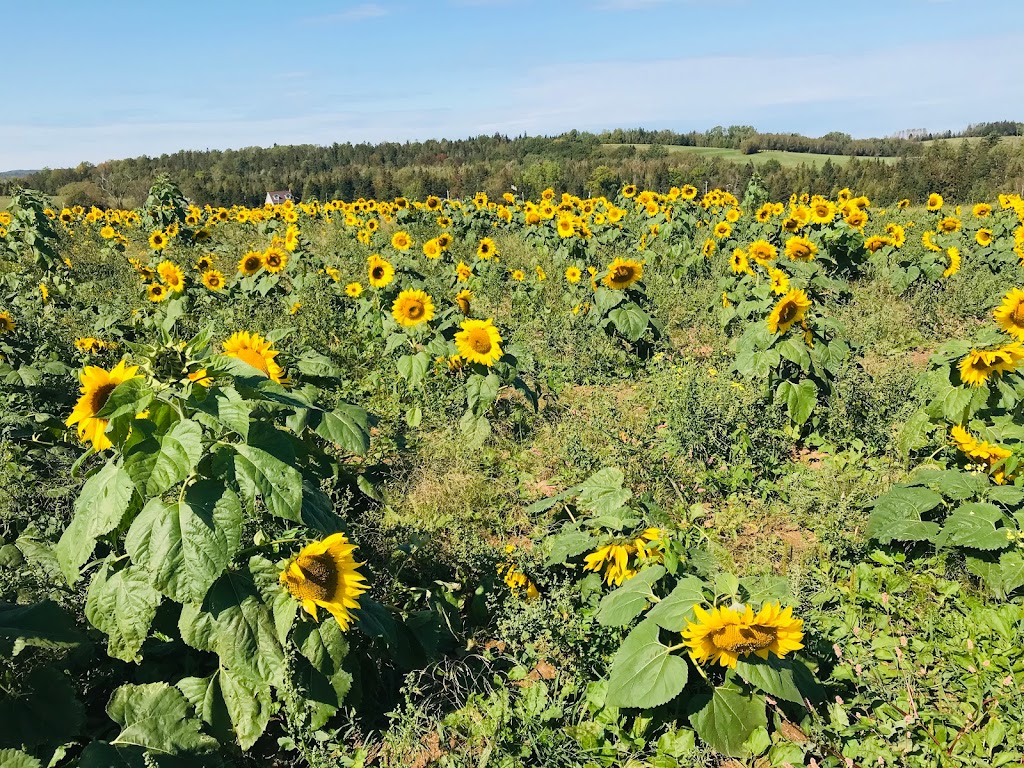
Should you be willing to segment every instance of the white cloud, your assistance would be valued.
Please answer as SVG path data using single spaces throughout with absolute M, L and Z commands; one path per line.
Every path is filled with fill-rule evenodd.
M 375 3 L 364 3 L 346 10 L 304 19 L 305 23 L 314 23 L 319 24 L 345 22 L 356 22 L 386 16 L 391 12 L 382 5 Z

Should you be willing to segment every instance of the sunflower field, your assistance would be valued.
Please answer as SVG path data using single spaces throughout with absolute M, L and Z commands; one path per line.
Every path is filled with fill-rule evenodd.
M 337 201 L 227 208 L 197 205 L 162 175 L 139 210 L 60 208 L 39 192 L 17 190 L 0 223 L 0 768 L 198 766 L 613 767 L 1022 765 L 1024 753 L 1024 200 L 1013 194 L 973 204 L 930 197 L 879 204 L 848 190 L 775 202 L 753 181 L 742 196 L 688 186 L 655 192 L 627 185 L 611 198 L 560 195 Z

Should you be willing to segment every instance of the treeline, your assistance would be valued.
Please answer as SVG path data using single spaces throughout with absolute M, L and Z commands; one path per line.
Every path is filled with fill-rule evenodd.
M 692 138 L 704 142 L 763 142 L 759 148 L 820 152 L 823 148 L 844 146 L 855 158 L 788 167 L 771 158 L 755 168 L 775 199 L 786 199 L 793 191 L 829 194 L 848 186 L 884 204 L 906 197 L 919 201 L 934 190 L 955 201 L 990 199 L 1000 192 L 1024 190 L 1024 143 L 998 140 L 925 144 L 909 139 L 852 140 L 844 133 L 790 143 L 784 134 L 760 134 L 737 126 L 695 134 L 637 130 L 593 134 L 574 131 L 555 137 L 483 136 L 465 140 L 370 144 L 299 145 L 220 151 L 188 151 L 38 172 L 7 186 L 18 184 L 60 196 L 69 204 L 133 207 L 141 203 L 155 174 L 168 172 L 190 198 L 200 203 L 261 205 L 268 190 L 289 189 L 301 199 L 418 198 L 431 194 L 460 197 L 482 190 L 495 197 L 514 188 L 520 195 L 537 196 L 546 187 L 581 195 L 613 194 L 624 183 L 633 182 L 656 190 L 687 184 L 743 191 L 756 166 L 685 151 L 667 152 L 664 147 Z M 914 151 L 890 151 L 890 162 L 850 146 L 866 141 L 915 146 Z

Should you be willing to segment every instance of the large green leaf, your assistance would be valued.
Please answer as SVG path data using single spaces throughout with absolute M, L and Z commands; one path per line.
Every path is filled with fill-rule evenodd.
M 634 303 L 630 302 L 608 312 L 608 317 L 614 324 L 617 331 L 628 340 L 634 342 L 638 341 L 647 329 L 650 323 L 650 316 Z
M 624 474 L 619 468 L 602 468 L 579 485 L 579 503 L 594 515 L 604 515 L 614 512 L 626 504 L 633 495 L 629 489 L 623 488 Z
M 345 404 L 337 406 L 333 412 L 324 412 L 314 431 L 320 436 L 338 445 L 347 452 L 361 456 L 366 454 L 370 445 L 370 438 L 368 424 L 368 416 L 366 411 L 355 406 Z
M 1024 586 L 1024 555 L 1018 550 L 1006 552 L 1000 556 L 1000 582 L 1001 590 L 1004 594 L 1008 594 Z
M 0 656 L 15 657 L 26 647 L 30 646 L 50 649 L 74 647 L 85 641 L 84 635 L 77 629 L 73 618 L 54 602 L 49 601 L 26 605 L 19 605 L 0 603 Z
M 235 461 L 236 477 L 243 492 L 250 500 L 256 496 L 261 496 L 271 514 L 295 522 L 301 521 L 302 491 L 302 477 L 299 471 L 281 459 L 261 448 L 246 444 L 239 444 L 234 446 L 236 453 Z
M 0 749 L 0 768 L 42 768 L 42 764 L 35 758 L 19 750 L 11 749 Z
M 159 496 L 186 478 L 203 455 L 202 428 L 196 421 L 184 420 L 173 425 L 167 433 L 159 437 L 150 437 L 132 446 L 125 457 L 124 470 L 130 476 L 144 498 Z
M 122 727 L 121 733 L 110 743 L 114 745 L 140 747 L 152 753 L 172 755 L 191 754 L 201 754 L 213 751 L 218 747 L 217 740 L 200 732 L 201 723 L 191 715 L 189 703 L 180 691 L 164 683 L 152 683 L 144 685 L 124 685 L 114 691 L 107 706 L 107 714 Z
M 243 440 L 247 440 L 249 430 L 252 405 L 241 397 L 233 387 L 223 387 L 215 390 L 203 399 L 198 401 L 196 407 L 201 412 L 194 417 L 198 420 L 211 426 L 220 424 L 241 436 Z M 212 417 L 204 420 L 204 415 Z
M 996 527 L 1003 519 L 1003 514 L 999 508 L 992 504 L 974 502 L 961 505 L 947 518 L 940 539 L 944 544 L 984 550 L 997 550 L 1006 548 L 1011 545 L 1007 535 L 1009 529 Z
M 225 668 L 220 668 L 211 675 L 203 678 L 185 678 L 179 682 L 178 686 L 203 722 L 209 725 L 210 732 L 223 743 L 235 741 L 243 751 L 249 749 L 264 732 L 271 716 L 275 710 L 270 687 L 264 683 L 241 678 Z
M 237 495 L 220 481 L 204 480 L 189 487 L 181 501 L 170 503 L 157 499 L 151 500 L 133 522 L 126 537 L 125 546 L 134 563 L 145 571 L 156 588 L 177 602 L 200 602 L 210 587 L 229 564 L 240 543 L 242 523 L 242 508 Z
M 652 587 L 666 572 L 665 568 L 659 564 L 646 568 L 602 599 L 597 615 L 597 620 L 601 625 L 621 627 L 627 625 L 649 605 L 654 599 Z
M 767 726 L 766 703 L 763 697 L 756 695 L 747 696 L 735 689 L 727 687 L 715 687 L 711 695 L 703 694 L 694 697 L 691 701 L 691 713 L 688 719 L 700 738 L 724 755 L 732 757 L 748 757 L 746 743 L 756 728 Z
M 705 601 L 704 591 L 704 583 L 696 577 L 686 577 L 679 580 L 672 592 L 651 609 L 648 613 L 646 618 L 656 623 L 664 629 L 675 632 L 680 632 L 684 629 L 692 615 L 692 607 Z
M 916 487 L 896 487 L 876 500 L 868 522 L 867 533 L 869 537 L 877 539 L 881 544 L 890 544 L 893 540 L 912 541 L 932 540 L 939 534 L 940 526 L 936 523 L 921 520 L 921 515 L 942 503 L 942 497 L 931 489 Z
M 547 566 L 565 564 L 567 560 L 591 549 L 599 541 L 590 533 L 570 530 L 552 537 L 546 542 L 549 549 L 548 557 L 546 562 Z
M 53 747 L 75 740 L 78 736 L 85 719 L 84 706 L 77 700 L 74 687 L 66 676 L 53 666 L 39 666 L 27 672 L 18 670 L 20 692 L 0 695 L 0 747 L 23 747 L 31 749 L 43 746 Z
M 108 635 L 108 652 L 110 656 L 127 661 L 139 660 L 139 651 L 147 636 L 161 598 L 160 594 L 151 586 L 145 573 L 138 567 L 130 566 L 114 572 L 109 559 L 94 577 L 88 592 L 84 613 L 92 625 Z
M 130 476 L 120 467 L 113 462 L 109 462 L 85 483 L 76 501 L 74 518 L 55 547 L 55 552 L 62 571 L 69 584 L 73 584 L 78 580 L 80 570 L 95 549 L 96 539 L 120 526 L 129 510 L 135 494 L 135 486 Z
M 655 707 L 666 703 L 676 697 L 682 690 L 688 680 L 688 665 L 684 659 L 671 653 L 659 638 L 660 629 L 654 621 L 645 620 L 632 630 L 616 653 L 611 666 L 606 703 L 612 706 L 639 708 Z
M 804 697 L 797 684 L 793 664 L 797 662 L 770 655 L 768 659 L 762 659 L 752 654 L 737 661 L 736 671 L 740 677 L 762 691 L 780 699 L 801 704 Z

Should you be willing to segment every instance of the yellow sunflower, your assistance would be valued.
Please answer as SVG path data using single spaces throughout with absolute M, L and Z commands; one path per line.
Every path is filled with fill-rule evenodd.
M 978 203 L 973 206 L 972 213 L 976 218 L 983 218 L 989 216 L 992 211 L 992 205 L 985 203 Z
M 263 264 L 269 273 L 279 273 L 286 267 L 288 260 L 288 251 L 275 246 L 270 246 L 263 255 Z
M 147 288 L 147 298 L 154 303 L 160 303 L 167 299 L 170 295 L 167 287 L 159 283 L 152 283 Z
M 394 233 L 391 240 L 391 245 L 396 249 L 402 251 L 409 250 L 413 242 L 411 237 L 406 231 L 399 231 Z
M 723 239 L 729 236 L 732 231 L 731 225 L 727 222 L 720 222 L 715 225 L 713 232 L 714 236 L 719 239 Z
M 811 305 L 811 301 L 803 290 L 795 289 L 788 292 L 775 306 L 769 316 L 767 321 L 770 332 L 774 334 L 784 334 L 797 322 L 802 320 L 807 310 Z
M 246 276 L 251 276 L 256 274 L 264 265 L 264 253 L 256 251 L 250 251 L 244 255 L 238 264 L 238 271 Z
M 382 288 L 391 283 L 394 278 L 395 271 L 393 265 L 379 256 L 378 254 L 372 254 L 368 259 L 368 281 L 371 286 L 375 288 Z
M 789 290 L 789 277 L 783 270 L 775 268 L 769 268 L 770 286 L 772 292 L 778 295 L 786 294 Z
M 522 282 L 525 278 L 525 272 L 520 269 L 514 269 L 510 271 L 510 275 L 511 279 L 517 282 Z
M 1020 361 L 1024 359 L 1024 348 L 1019 341 L 998 348 L 989 350 L 971 350 L 961 361 L 958 366 L 962 382 L 967 385 L 974 387 L 979 387 L 985 384 L 994 373 L 1011 372 L 1015 370 Z
M 454 337 L 460 356 L 469 362 L 478 363 L 490 367 L 503 355 L 500 346 L 502 339 L 497 328 L 493 326 L 492 319 L 483 320 L 467 319 L 460 324 L 461 330 Z
M 803 647 L 803 620 L 792 618 L 792 607 L 783 609 L 779 603 L 765 603 L 755 616 L 752 606 L 716 607 L 709 612 L 697 605 L 693 609 L 697 622 L 689 622 L 681 634 L 691 656 L 697 663 L 717 663 L 724 667 L 735 668 L 738 660 L 752 653 L 762 659 L 768 659 L 771 652 L 780 658 Z
M 165 284 L 172 290 L 176 292 L 180 292 L 184 290 L 184 274 L 183 270 L 171 261 L 165 260 L 158 265 L 157 272 Z
M 222 273 L 217 270 L 210 269 L 203 273 L 202 280 L 204 286 L 211 291 L 219 291 L 225 287 L 225 279 Z
M 819 200 L 810 206 L 810 220 L 819 224 L 826 224 L 832 222 L 835 217 L 836 212 L 836 208 L 835 204 L 828 200 Z
M 15 323 L 12 316 L 9 311 L 0 312 L 0 332 L 8 332 L 13 331 L 15 327 Z
M 455 301 L 460 310 L 463 315 L 467 316 L 470 314 L 471 306 L 471 302 L 473 295 L 469 289 L 463 289 L 455 296 Z
M 279 384 L 286 385 L 288 381 L 284 374 L 284 370 L 278 365 L 274 359 L 280 352 L 272 348 L 272 342 L 255 333 L 250 333 L 246 331 L 237 331 L 223 343 L 224 355 L 241 360 L 262 373 L 268 378 Z
M 582 272 L 577 266 L 568 266 L 565 271 L 565 280 L 571 284 L 576 284 L 581 280 Z
M 632 544 L 612 543 L 603 546 L 586 557 L 584 563 L 584 570 L 599 572 L 604 568 L 604 576 L 606 584 L 619 586 L 625 581 L 636 575 L 636 570 L 629 567 L 629 558 L 634 550 Z
M 742 273 L 753 274 L 749 264 L 749 260 L 745 251 L 737 247 L 730 258 L 730 266 L 733 273 L 740 274 Z
M 149 237 L 149 244 L 151 249 L 155 251 L 161 251 L 168 245 L 168 238 L 164 232 L 158 230 L 151 233 Z
M 108 423 L 107 419 L 97 418 L 96 414 L 100 412 L 117 386 L 128 380 L 136 377 L 138 366 L 128 366 L 123 360 L 110 371 L 94 366 L 86 366 L 80 374 L 81 388 L 81 395 L 66 422 L 67 426 L 77 426 L 78 437 L 83 442 L 91 443 L 97 452 L 111 448 L 112 444 L 105 434 Z
M 762 239 L 754 241 L 749 247 L 748 252 L 749 256 L 757 263 L 762 266 L 767 266 L 767 263 L 777 258 L 778 250 L 774 245 Z
M 792 237 L 787 240 L 785 246 L 785 253 L 791 260 L 808 261 L 813 260 L 816 254 L 818 249 L 817 245 L 807 238 L 803 237 Z
M 424 243 L 423 248 L 424 255 L 428 258 L 435 259 L 440 257 L 442 250 L 436 238 L 428 240 Z
M 960 230 L 961 226 L 961 221 L 955 217 L 944 217 L 937 223 L 937 229 L 944 234 L 949 234 Z
M 359 607 L 358 598 L 368 589 L 365 577 L 357 570 L 362 564 L 355 561 L 353 554 L 356 547 L 349 542 L 345 534 L 335 533 L 325 539 L 305 546 L 280 574 L 280 582 L 311 616 L 317 620 L 317 607 L 325 608 L 337 621 L 342 630 L 347 630 L 354 619 L 351 611 Z
M 479 259 L 487 260 L 498 254 L 498 251 L 495 242 L 490 238 L 485 237 L 480 240 L 476 254 Z
M 424 291 L 416 289 L 405 289 L 397 296 L 392 307 L 392 315 L 399 324 L 405 327 L 412 327 L 431 320 L 434 316 L 434 307 L 431 297 Z
M 874 235 L 876 236 L 871 236 L 865 239 L 864 244 L 865 248 L 872 253 L 875 253 L 883 247 L 892 244 L 890 238 Z
M 1024 290 L 1017 288 L 1012 288 L 1004 297 L 1001 305 L 994 310 L 994 317 L 1002 330 L 1020 341 L 1024 341 Z
M 984 247 L 991 245 L 994 239 L 993 231 L 989 229 L 983 228 L 978 230 L 975 236 L 976 242 L 980 245 Z
M 352 298 L 357 298 L 361 295 L 363 290 L 362 285 L 358 282 L 352 282 L 347 284 L 345 288 L 346 295 Z
M 944 203 L 942 196 L 936 193 L 931 193 L 928 197 L 926 207 L 928 211 L 937 211 L 941 209 Z
M 643 275 L 643 266 L 641 262 L 631 259 L 616 257 L 608 267 L 607 273 L 601 282 L 608 288 L 618 290 L 624 289 L 641 279 Z
M 457 282 L 467 282 L 473 274 L 472 269 L 470 266 L 460 261 L 456 268 L 456 276 Z

